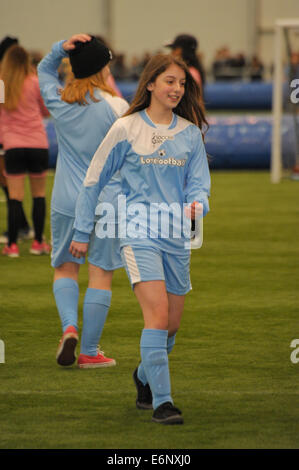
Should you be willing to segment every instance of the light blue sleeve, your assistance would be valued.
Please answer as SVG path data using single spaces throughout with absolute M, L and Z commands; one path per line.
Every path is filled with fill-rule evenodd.
M 85 243 L 89 241 L 89 237 L 94 227 L 95 212 L 98 201 L 99 194 L 115 173 L 120 170 L 123 164 L 130 145 L 127 140 L 123 138 L 123 131 L 118 125 L 113 125 L 94 155 L 79 194 L 76 205 L 73 240 Z
M 55 119 L 55 113 L 59 108 L 62 104 L 59 93 L 59 88 L 62 88 L 63 84 L 60 82 L 58 74 L 58 69 L 63 58 L 68 57 L 68 53 L 63 49 L 62 44 L 66 41 L 62 40 L 54 44 L 50 53 L 45 56 L 39 64 L 37 70 L 40 88 L 44 103 Z
M 205 216 L 209 211 L 209 201 L 211 181 L 207 157 L 205 148 L 200 130 L 197 128 L 193 128 L 193 150 L 186 169 L 187 173 L 186 177 L 185 194 L 185 199 L 187 203 L 191 203 L 197 201 L 203 204 L 203 215 Z

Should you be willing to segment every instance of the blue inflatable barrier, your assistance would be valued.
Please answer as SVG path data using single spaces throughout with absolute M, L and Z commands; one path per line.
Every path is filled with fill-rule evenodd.
M 257 83 L 255 82 L 234 82 L 230 83 L 224 82 L 206 83 L 204 90 L 204 100 L 207 110 L 218 109 L 244 109 L 249 110 L 253 109 L 258 110 L 268 110 L 272 108 L 272 83 L 262 82 Z
M 270 169 L 272 129 L 272 117 L 252 116 L 242 117 L 237 116 L 225 117 L 214 117 L 209 119 L 209 128 L 205 136 L 205 143 L 207 152 L 210 156 L 210 169 Z M 295 160 L 296 150 L 295 125 L 294 118 L 290 115 L 285 115 L 282 121 L 282 141 L 283 153 L 285 160 L 289 165 Z M 50 148 L 50 168 L 55 168 L 57 156 L 57 143 L 55 129 L 53 121 L 47 120 L 46 126 Z
M 210 127 L 205 136 L 205 144 L 207 152 L 210 156 L 209 168 L 220 169 L 269 169 L 271 160 L 272 134 L 272 117 L 263 117 L 249 116 L 242 118 L 238 117 L 212 118 L 209 121 Z M 296 141 L 295 122 L 293 116 L 289 115 L 285 115 L 282 120 L 282 153 L 285 167 L 292 167 L 296 158 Z
M 210 127 L 206 134 L 205 143 L 207 152 L 210 156 L 210 168 L 219 169 L 240 168 L 269 168 L 270 164 L 271 146 L 272 122 L 270 118 L 261 118 L 251 117 L 245 118 L 235 117 L 227 118 L 214 118 L 209 120 Z
M 269 110 L 272 106 L 272 82 L 216 82 L 214 83 L 206 83 L 204 90 L 204 99 L 207 110 L 218 109 L 244 109 Z M 131 102 L 137 88 L 137 82 L 124 82 L 118 82 L 117 84 L 123 96 L 127 101 Z
M 136 81 L 117 81 L 117 86 L 122 94 L 123 98 L 127 100 L 130 103 L 132 100 L 134 96 L 137 89 L 138 82 Z
M 220 82 L 206 83 L 204 90 L 204 101 L 207 110 L 272 110 L 272 94 L 273 86 L 272 82 L 236 82 Z M 137 82 L 126 81 L 116 83 L 127 102 L 131 102 L 137 89 Z M 287 82 L 283 86 L 284 101 L 286 102 L 289 98 L 291 91 Z

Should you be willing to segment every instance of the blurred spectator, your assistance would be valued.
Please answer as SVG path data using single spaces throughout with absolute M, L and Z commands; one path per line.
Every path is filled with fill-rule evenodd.
M 139 60 L 137 56 L 133 56 L 131 60 L 131 64 L 129 67 L 128 74 L 128 78 L 131 80 L 135 81 L 139 80 L 139 78 L 143 69 L 143 64 Z
M 204 69 L 200 59 L 200 55 L 197 53 L 198 43 L 195 37 L 188 34 L 181 34 L 176 37 L 172 43 L 164 45 L 172 49 L 172 55 L 178 56 L 182 58 L 188 66 L 190 72 L 199 85 L 203 88 L 206 80 L 206 77 Z
M 249 76 L 251 81 L 259 81 L 263 80 L 264 66 L 260 60 L 255 54 L 252 58 L 250 63 L 249 64 Z
M 212 70 L 213 76 L 216 81 L 220 80 L 224 80 L 227 79 L 227 71 L 229 68 L 231 64 L 231 55 L 229 50 L 226 46 L 219 49 L 217 50 L 215 56 L 214 60 L 212 64 Z
M 244 53 L 237 53 L 236 55 L 232 55 L 228 47 L 225 46 L 217 50 L 214 60 L 212 64 L 212 73 L 215 80 L 217 81 L 230 80 L 228 81 L 237 80 L 241 80 L 245 77 L 247 68 L 246 59 Z
M 288 79 L 293 80 L 291 79 L 299 78 L 299 52 L 292 52 L 291 54 L 290 63 L 288 67 Z
M 151 59 L 152 55 L 150 52 L 146 51 L 143 56 L 141 60 L 141 63 L 142 71 L 143 69 L 147 64 L 150 59 Z
M 230 59 L 231 75 L 232 79 L 237 80 L 242 80 L 242 78 L 244 78 L 246 63 L 245 57 L 243 53 L 239 53 L 235 56 L 234 56 Z
M 36 50 L 32 50 L 28 52 L 30 53 L 29 54 L 31 59 L 31 63 L 35 72 L 36 72 L 37 67 L 39 63 L 42 59 L 43 57 L 43 53 L 40 51 Z
M 125 58 L 124 54 L 120 53 L 115 55 L 115 58 L 113 62 L 110 67 L 111 72 L 115 80 L 123 80 L 127 79 L 128 75 L 127 66 L 126 68 L 125 62 Z

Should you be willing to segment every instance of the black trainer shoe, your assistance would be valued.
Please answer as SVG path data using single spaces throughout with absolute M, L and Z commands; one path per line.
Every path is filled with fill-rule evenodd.
M 152 421 L 162 424 L 183 424 L 183 419 L 181 415 L 181 411 L 177 408 L 173 406 L 174 405 L 170 402 L 164 402 L 166 403 L 162 403 L 157 409 L 156 408 L 153 414 Z
M 149 385 L 147 384 L 144 386 L 142 382 L 138 379 L 137 372 L 138 368 L 136 368 L 133 374 L 133 378 L 137 391 L 136 407 L 139 409 L 147 410 L 148 409 L 152 409 L 152 394 Z

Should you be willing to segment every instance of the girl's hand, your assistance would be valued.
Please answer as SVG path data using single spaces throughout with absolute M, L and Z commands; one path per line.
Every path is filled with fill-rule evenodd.
M 185 206 L 185 213 L 187 217 L 193 220 L 198 218 L 202 216 L 203 214 L 203 204 L 196 201 L 194 201 L 191 205 L 187 206 Z
M 75 48 L 75 43 L 78 42 L 87 42 L 91 40 L 91 36 L 90 36 L 87 34 L 82 33 L 80 34 L 76 34 L 71 37 L 71 38 L 64 42 L 62 46 L 65 51 L 69 51 Z
M 72 241 L 70 246 L 69 251 L 75 258 L 80 258 L 85 256 L 88 250 L 88 243 L 84 243 L 73 241 Z

